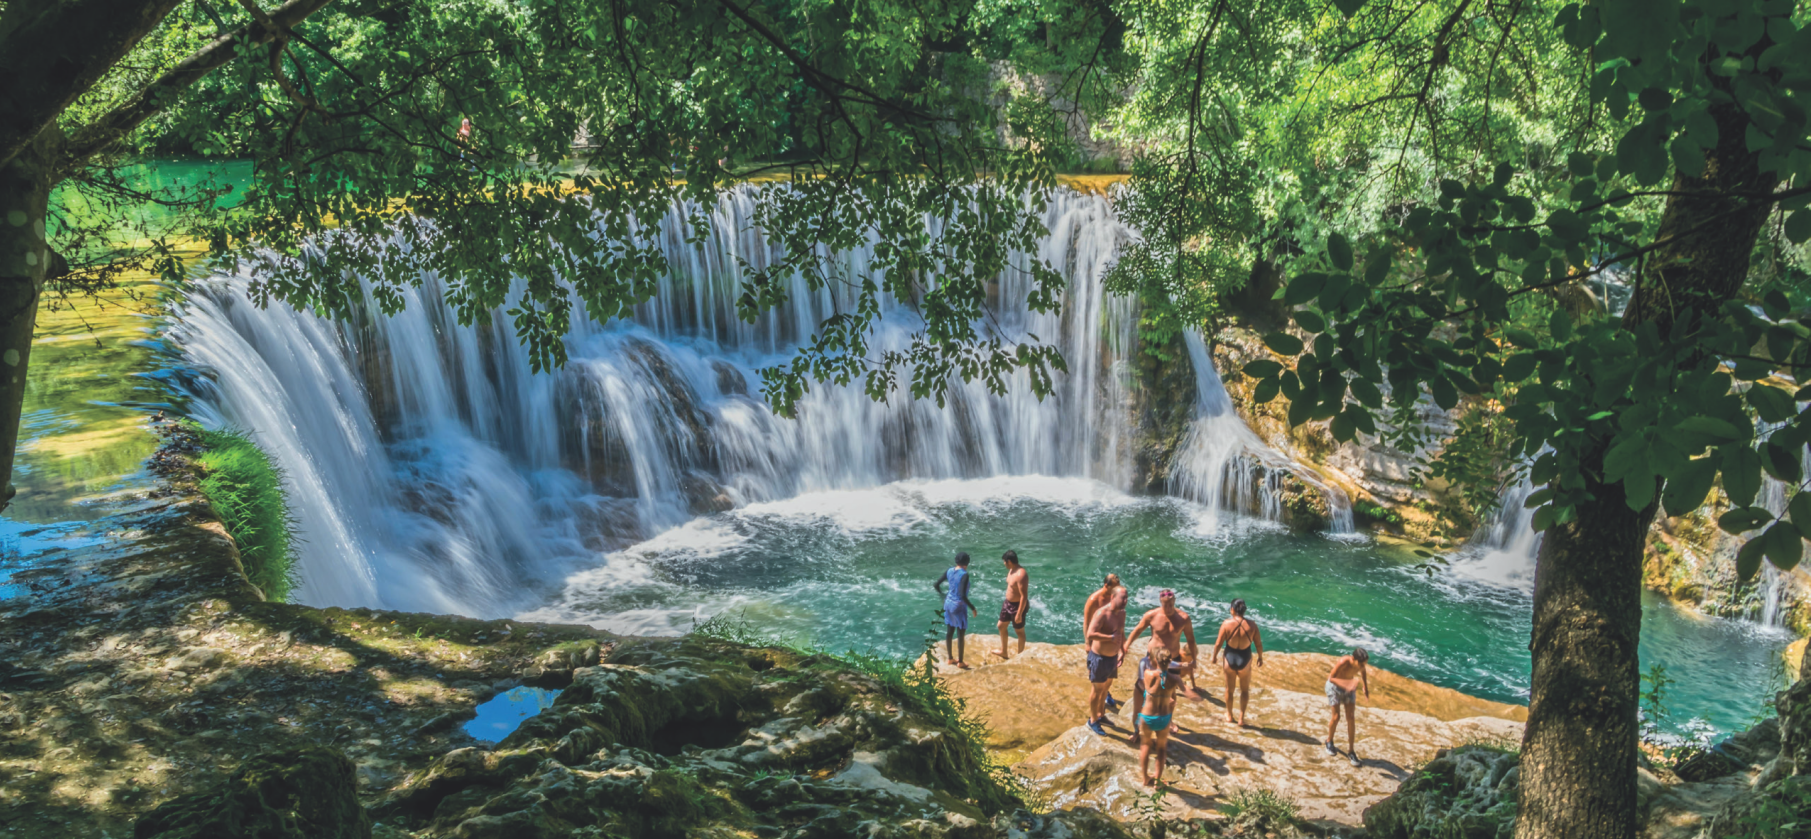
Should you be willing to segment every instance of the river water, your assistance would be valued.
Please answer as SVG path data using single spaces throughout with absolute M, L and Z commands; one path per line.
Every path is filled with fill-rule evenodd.
M 1101 287 L 1100 275 L 1131 232 L 1103 197 L 1059 192 L 1044 219 L 1052 234 L 1034 255 L 1063 270 L 1070 284 L 1062 314 L 1026 312 L 1020 272 L 1001 277 L 992 328 L 1008 340 L 1041 334 L 1061 347 L 1073 371 L 1041 402 L 1019 380 L 1002 396 L 959 384 L 945 407 L 900 397 L 878 404 L 855 389 L 818 386 L 805 397 L 798 421 L 775 418 L 759 400 L 757 368 L 779 361 L 823 317 L 852 305 L 845 291 L 793 282 L 791 302 L 751 324 L 733 314 L 743 271 L 774 256 L 751 216 L 758 193 L 746 187 L 723 194 L 703 242 L 687 241 L 679 210 L 647 234 L 667 249 L 675 269 L 656 297 L 623 323 L 577 323 L 568 339 L 569 365 L 554 374 L 532 374 L 504 316 L 463 326 L 440 301 L 436 277 L 406 291 L 406 311 L 338 324 L 280 305 L 258 310 L 243 278 L 227 271 L 200 281 L 177 308 L 166 338 L 198 377 L 185 377 L 191 412 L 204 422 L 248 428 L 286 470 L 303 539 L 302 602 L 587 622 L 622 632 L 673 633 L 727 610 L 774 634 L 827 647 L 912 655 L 921 649 L 940 605 L 930 586 L 959 549 L 975 556 L 977 628 L 991 631 L 1000 591 L 999 552 L 1015 548 L 1033 573 L 1032 640 L 1079 642 L 1079 605 L 1106 570 L 1119 573 L 1142 606 L 1167 586 L 1210 627 L 1232 597 L 1246 598 L 1274 650 L 1338 652 L 1360 643 L 1387 669 L 1491 699 L 1524 702 L 1528 681 L 1529 539 L 1477 547 L 1429 573 L 1406 551 L 1355 534 L 1305 535 L 1283 528 L 1267 477 L 1288 463 L 1264 447 L 1231 410 L 1199 336 L 1189 338 L 1196 414 L 1167 497 L 1132 494 L 1129 349 L 1135 346 L 1136 310 Z M 1647 605 L 1641 653 L 1675 679 L 1664 727 L 1679 733 L 1742 727 L 1769 696 L 1785 634 L 1742 622 L 1700 618 L 1656 600 Z M 905 348 L 917 321 L 909 303 L 885 301 L 875 349 Z M 844 271 L 864 271 L 872 247 L 822 257 Z

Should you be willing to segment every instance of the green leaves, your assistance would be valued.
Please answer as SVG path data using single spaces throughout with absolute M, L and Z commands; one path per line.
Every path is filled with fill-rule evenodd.
M 1758 528 L 1774 519 L 1773 514 L 1763 508 L 1750 506 L 1732 509 L 1721 515 L 1717 521 L 1719 527 L 1725 531 L 1737 534 Z
M 1288 356 L 1300 355 L 1304 349 L 1304 344 L 1299 338 L 1284 332 L 1272 332 L 1263 337 L 1263 343 L 1271 350 L 1281 355 Z
M 1259 359 L 1247 363 L 1242 369 L 1243 373 L 1256 379 L 1271 379 L 1279 375 L 1284 369 L 1283 365 L 1276 361 L 1269 359 Z
M 1343 271 L 1350 271 L 1354 264 L 1354 254 L 1350 243 L 1342 234 L 1335 232 L 1329 235 L 1327 244 L 1329 259 L 1336 268 Z
M 1352 18 L 1365 4 L 1366 0 L 1334 0 L 1334 4 L 1346 18 Z

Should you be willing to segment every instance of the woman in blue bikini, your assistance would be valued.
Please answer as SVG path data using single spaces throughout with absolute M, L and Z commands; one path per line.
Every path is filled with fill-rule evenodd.
M 1139 715 L 1144 736 L 1140 750 L 1140 767 L 1144 787 L 1155 787 L 1164 770 L 1167 760 L 1167 748 L 1175 702 L 1175 694 L 1181 683 L 1181 676 L 1169 669 L 1176 655 L 1166 648 L 1153 644 L 1149 656 L 1152 665 L 1142 673 L 1146 703 Z M 1155 774 L 1149 772 L 1148 763 L 1154 751 L 1159 765 Z

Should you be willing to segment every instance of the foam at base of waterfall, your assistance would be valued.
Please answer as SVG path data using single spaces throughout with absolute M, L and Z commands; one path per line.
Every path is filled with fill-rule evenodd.
M 784 566 L 785 572 L 836 574 L 832 557 L 866 544 L 908 537 L 945 541 L 960 524 L 977 518 L 1009 517 L 1021 509 L 1070 521 L 1080 526 L 1141 510 L 1168 510 L 1181 532 L 1224 546 L 1262 531 L 1282 532 L 1288 529 L 1273 522 L 1231 515 L 1177 498 L 1134 496 L 1090 479 L 1043 476 L 1001 476 L 989 478 L 897 482 L 873 489 L 802 494 L 790 499 L 758 503 L 693 520 L 604 557 L 602 564 L 569 575 L 556 602 L 515 615 L 522 620 L 586 623 L 610 631 L 629 634 L 673 634 L 723 612 L 748 611 L 765 625 L 784 624 L 787 607 L 767 597 L 718 589 L 724 567 L 763 579 L 762 565 Z M 986 547 L 952 543 L 942 561 L 949 561 L 956 550 L 970 550 L 975 568 L 995 569 L 1005 544 Z M 863 580 L 871 595 L 923 597 L 930 579 L 918 590 L 903 589 L 897 580 Z M 1024 559 L 1035 568 L 1047 558 L 1030 552 Z M 1155 603 L 1155 587 L 1143 599 Z M 653 599 L 671 604 L 653 607 Z M 985 614 L 976 620 L 991 626 Z M 778 547 L 793 546 L 789 555 Z

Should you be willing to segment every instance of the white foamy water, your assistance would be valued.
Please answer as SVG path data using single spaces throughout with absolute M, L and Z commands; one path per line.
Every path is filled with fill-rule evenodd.
M 805 511 L 849 532 L 912 526 L 916 508 L 957 503 L 1008 503 L 1016 497 L 1083 508 L 1127 502 L 1132 479 L 1129 354 L 1137 351 L 1135 305 L 1105 291 L 1100 278 L 1133 232 L 1117 220 L 1107 199 L 1059 190 L 1044 213 L 1050 235 L 1000 276 L 987 330 L 1006 341 L 1048 340 L 1061 350 L 1071 372 L 1057 375 L 1055 393 L 1040 401 L 1020 373 L 999 396 L 978 383 L 953 385 L 944 406 L 899 395 L 878 403 L 857 388 L 815 385 L 800 403 L 798 420 L 776 418 L 759 399 L 757 368 L 783 360 L 825 318 L 855 305 L 850 288 L 784 277 L 789 301 L 748 324 L 735 313 L 745 271 L 771 265 L 777 252 L 753 221 L 759 189 L 743 186 L 705 208 L 679 207 L 647 234 L 673 265 L 654 297 L 623 320 L 602 325 L 579 317 L 565 341 L 570 361 L 560 372 L 534 374 L 502 308 L 462 326 L 434 275 L 400 291 L 405 309 L 385 317 L 369 302 L 352 323 L 341 324 L 280 304 L 258 309 L 242 276 L 201 279 L 177 312 L 170 339 L 205 375 L 195 389 L 192 412 L 205 423 L 249 429 L 286 471 L 302 538 L 299 602 L 491 615 L 511 614 L 572 586 L 617 586 L 625 621 L 666 621 L 629 600 L 655 582 L 625 548 L 652 539 L 696 539 L 701 553 L 725 536 L 698 515 L 734 508 L 746 523 Z M 1172 489 L 1201 504 L 1204 533 L 1228 525 L 1222 510 L 1275 518 L 1278 506 L 1267 484 L 1287 462 L 1266 450 L 1232 412 L 1199 336 L 1189 336 L 1198 389 L 1197 415 Z M 910 304 L 885 298 L 871 351 L 904 350 L 921 322 Z M 1042 314 L 1025 308 L 1033 258 L 1054 266 L 1069 282 L 1062 311 Z M 827 273 L 862 276 L 874 257 L 871 244 L 853 251 L 821 254 Z M 686 215 L 700 208 L 713 224 L 701 241 L 688 241 Z M 1342 496 L 1334 517 L 1350 527 Z

